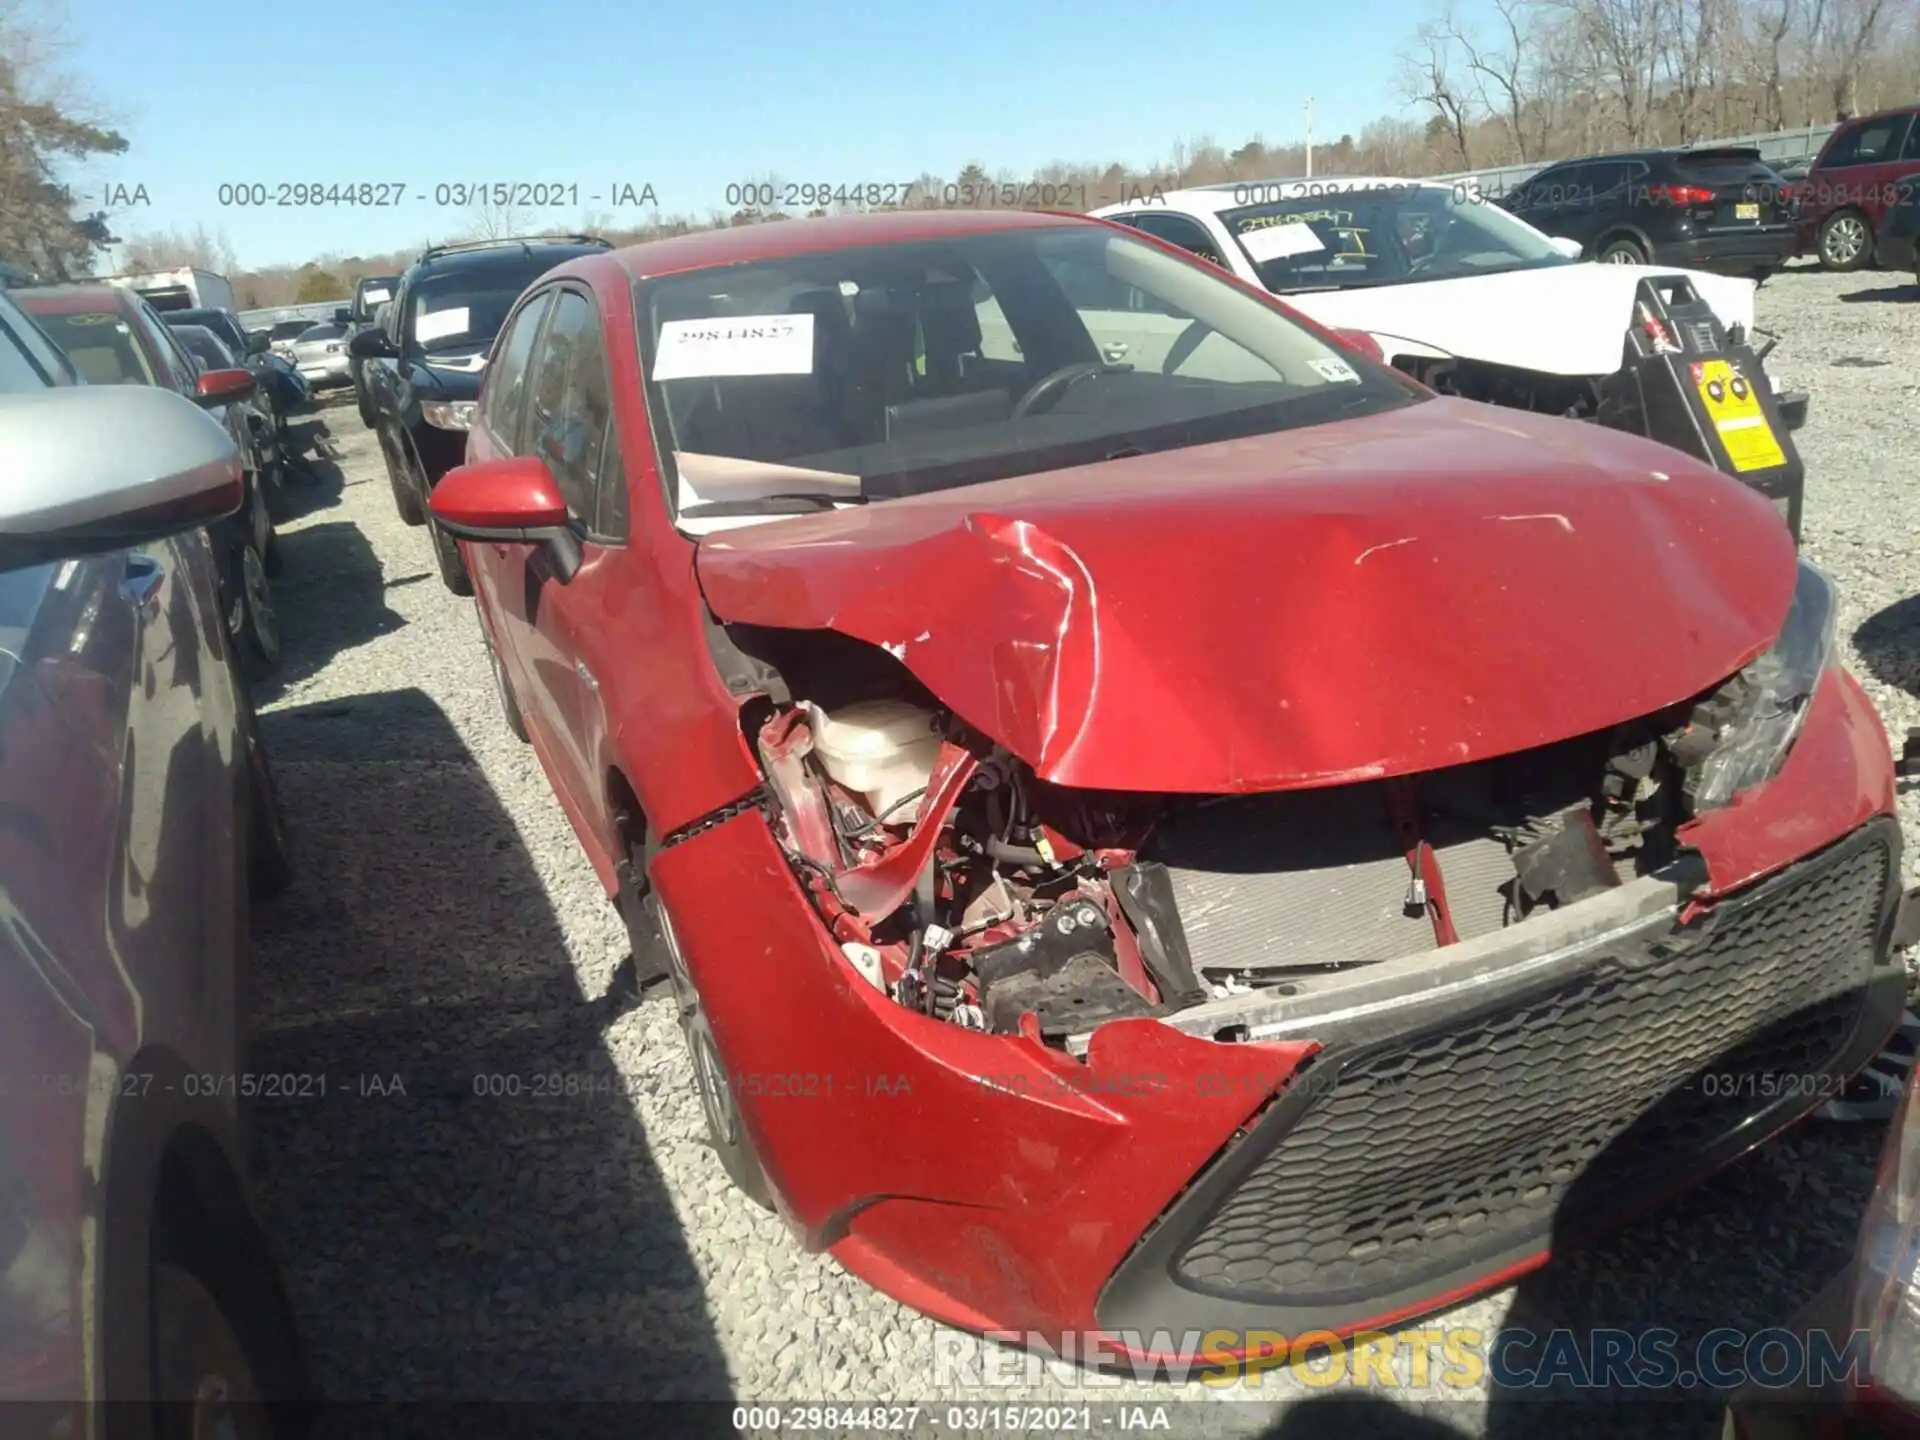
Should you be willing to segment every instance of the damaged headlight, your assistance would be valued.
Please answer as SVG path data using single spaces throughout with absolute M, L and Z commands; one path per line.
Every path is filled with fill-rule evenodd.
M 1834 641 L 1838 606 L 1833 582 L 1817 568 L 1801 560 L 1793 600 L 1781 633 L 1773 646 L 1727 683 L 1695 716 L 1712 731 L 1712 748 L 1695 769 L 1689 784 L 1696 812 L 1725 806 L 1737 793 L 1771 777 L 1778 770 L 1801 727 L 1818 681 L 1828 665 Z

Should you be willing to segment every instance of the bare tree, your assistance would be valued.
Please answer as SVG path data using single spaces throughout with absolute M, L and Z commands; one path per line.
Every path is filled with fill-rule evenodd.
M 1614 107 L 1619 136 L 1627 147 L 1648 144 L 1655 136 L 1656 105 L 1662 77 L 1667 27 L 1677 23 L 1673 0 L 1553 0 L 1573 21 L 1596 88 Z
M 235 252 L 225 233 L 211 234 L 203 223 L 190 232 L 177 230 L 148 232 L 129 235 L 123 244 L 122 263 L 129 270 L 140 271 L 192 267 L 229 275 L 239 268 Z
M 1411 47 L 1401 56 L 1402 92 L 1410 103 L 1431 109 L 1437 129 L 1448 137 L 1463 168 L 1473 167 L 1470 133 L 1475 122 L 1476 104 L 1470 85 L 1457 78 L 1456 41 L 1445 22 L 1429 22 L 1421 26 Z
M 496 187 L 493 191 L 480 195 L 466 211 L 471 223 L 470 238 L 486 240 L 505 238 L 527 234 L 535 220 L 531 211 L 512 204 L 510 195 L 505 193 L 506 187 Z

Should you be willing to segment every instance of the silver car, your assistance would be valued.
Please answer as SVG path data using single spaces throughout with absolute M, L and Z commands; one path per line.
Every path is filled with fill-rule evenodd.
M 221 618 L 207 524 L 237 511 L 245 491 L 240 455 L 225 427 L 181 395 L 156 386 L 88 386 L 9 297 L 0 302 L 0 672 L 0 1392 L 10 1437 L 74 1436 L 106 1433 L 279 1435 L 291 1417 L 278 1401 L 304 1402 L 310 1391 L 272 1251 L 247 1202 L 242 1156 L 249 903 L 291 879 L 272 775 Z
M 288 356 L 299 372 L 315 389 L 352 383 L 346 324 L 329 322 L 312 326 L 294 339 L 288 349 Z

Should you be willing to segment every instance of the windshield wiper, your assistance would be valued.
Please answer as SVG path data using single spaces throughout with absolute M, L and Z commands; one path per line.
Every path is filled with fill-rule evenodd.
M 818 492 L 788 492 L 750 498 L 701 502 L 681 507 L 678 513 L 681 518 L 719 517 L 764 514 L 797 514 L 833 508 L 841 504 L 865 504 L 867 496 L 856 494 L 830 494 Z

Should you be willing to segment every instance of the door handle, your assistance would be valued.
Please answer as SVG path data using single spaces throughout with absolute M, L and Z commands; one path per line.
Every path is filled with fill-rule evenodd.
M 586 664 L 582 661 L 576 661 L 574 668 L 577 675 L 589 691 L 598 693 L 599 684 Z
M 158 614 L 160 594 L 165 580 L 165 569 L 152 557 L 138 552 L 126 556 L 124 573 L 120 585 L 121 596 L 143 619 Z

